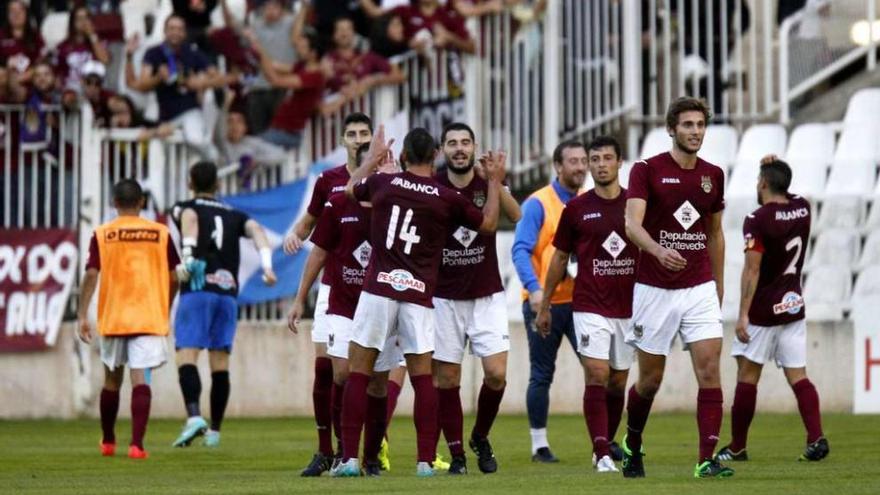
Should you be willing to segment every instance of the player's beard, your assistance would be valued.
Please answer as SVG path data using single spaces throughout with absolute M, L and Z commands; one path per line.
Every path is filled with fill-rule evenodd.
M 699 145 L 697 145 L 695 149 L 690 148 L 688 142 L 687 138 L 681 139 L 677 133 L 674 138 L 676 147 L 682 151 L 689 154 L 695 154 L 700 150 L 702 143 L 702 139 Z
M 448 157 L 446 159 L 446 165 L 447 169 L 458 175 L 464 175 L 470 172 L 473 168 L 475 164 L 475 157 L 471 156 L 467 163 L 464 167 L 457 167 L 453 164 L 452 160 Z

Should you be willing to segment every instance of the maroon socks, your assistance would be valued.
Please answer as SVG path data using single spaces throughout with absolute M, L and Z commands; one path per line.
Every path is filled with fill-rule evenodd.
M 115 433 L 114 428 L 118 412 L 120 395 L 118 390 L 112 391 L 105 388 L 101 390 L 100 399 L 100 417 L 103 436 L 102 443 L 109 444 L 115 444 Z
M 698 463 L 712 458 L 718 441 L 722 421 L 723 411 L 723 398 L 721 388 L 702 388 L 698 390 L 697 403 L 697 418 L 699 437 L 699 454 Z
M 608 417 L 608 413 L 606 401 L 606 387 L 598 385 L 589 385 L 585 387 L 583 399 L 583 411 L 587 426 L 591 439 L 593 447 L 593 451 L 597 459 L 601 459 L 604 455 L 609 455 Z
M 132 437 L 131 444 L 139 448 L 143 449 L 143 439 L 145 435 L 147 424 L 149 418 L 151 402 L 151 390 L 148 385 L 143 384 L 133 387 L 131 401 L 132 431 Z
M 319 440 L 319 451 L 323 454 L 328 456 L 333 454 L 331 425 L 332 421 L 331 404 L 331 400 L 333 381 L 332 363 L 330 359 L 325 357 L 320 357 L 315 359 L 315 376 L 312 395 L 313 399 L 314 412 Z

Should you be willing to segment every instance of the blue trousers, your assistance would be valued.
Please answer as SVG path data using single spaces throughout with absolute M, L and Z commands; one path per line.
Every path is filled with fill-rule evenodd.
M 526 400 L 530 427 L 534 429 L 546 428 L 549 408 L 549 390 L 554 376 L 558 351 L 564 337 L 568 339 L 573 351 L 577 354 L 577 341 L 574 330 L 572 307 L 570 303 L 551 305 L 551 332 L 545 339 L 536 332 L 534 325 L 536 316 L 530 307 L 528 301 L 524 301 L 522 308 L 529 346 L 530 374 Z

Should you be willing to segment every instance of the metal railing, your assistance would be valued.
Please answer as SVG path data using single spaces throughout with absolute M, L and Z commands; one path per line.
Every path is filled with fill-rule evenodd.
M 81 125 L 78 113 L 66 111 L 57 105 L 0 105 L 0 202 L 0 224 L 3 228 L 17 229 L 61 227 L 77 228 L 74 223 L 78 204 L 80 157 L 78 153 Z
M 865 57 L 867 70 L 873 71 L 876 66 L 877 35 L 873 33 L 877 19 L 876 2 L 872 0 L 853 2 L 833 2 L 827 0 L 815 3 L 810 2 L 804 9 L 786 18 L 780 27 L 779 38 L 779 59 L 780 123 L 789 124 L 791 120 L 791 107 L 793 102 L 811 90 L 824 83 L 841 70 L 861 58 Z M 848 30 L 838 27 L 852 25 L 854 29 L 859 23 L 867 30 L 866 39 L 858 42 L 850 37 Z

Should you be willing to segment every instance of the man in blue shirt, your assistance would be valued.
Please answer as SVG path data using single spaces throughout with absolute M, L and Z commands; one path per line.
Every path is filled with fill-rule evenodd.
M 576 353 L 577 347 L 573 326 L 571 300 L 573 287 L 573 278 L 566 276 L 552 294 L 544 294 L 542 288 L 554 250 L 552 242 L 564 205 L 578 194 L 584 183 L 588 167 L 588 154 L 583 143 L 572 140 L 559 143 L 553 154 L 553 166 L 558 177 L 548 185 L 536 191 L 522 204 L 522 220 L 517 224 L 511 256 L 523 288 L 523 314 L 529 342 L 530 376 L 526 399 L 532 442 L 532 461 L 537 462 L 558 462 L 549 447 L 546 428 L 549 405 L 549 390 L 555 370 L 555 360 L 563 337 L 567 338 Z M 545 339 L 536 332 L 534 323 L 537 311 L 544 297 L 551 297 L 552 331 Z

